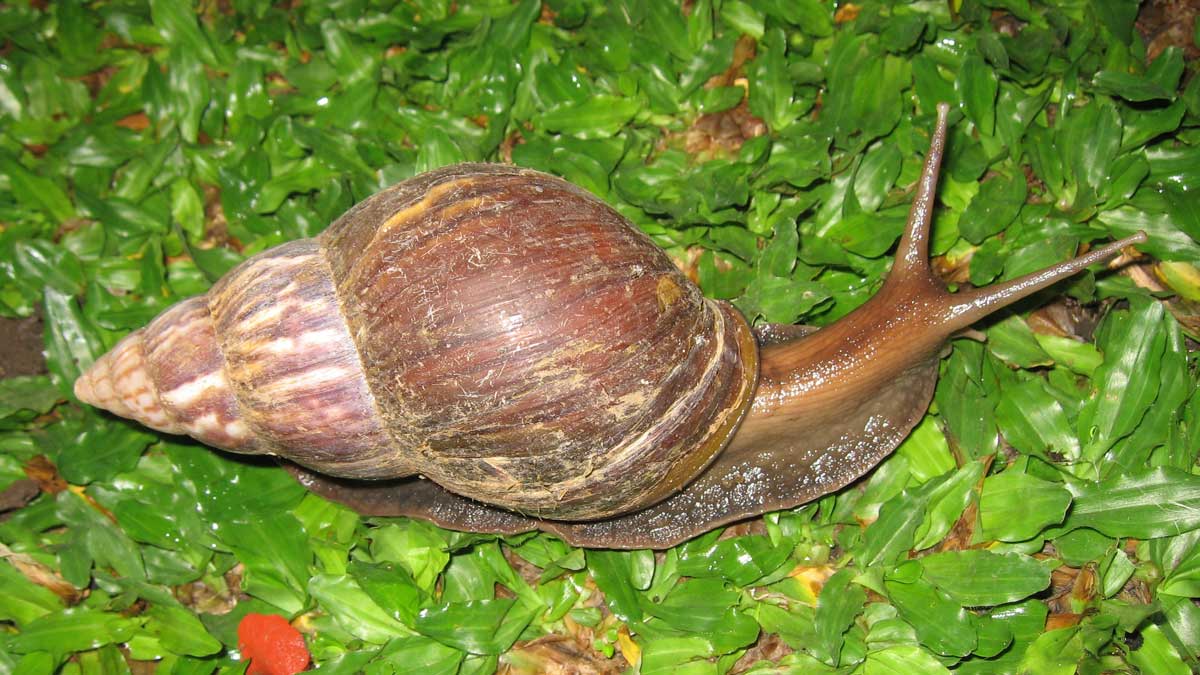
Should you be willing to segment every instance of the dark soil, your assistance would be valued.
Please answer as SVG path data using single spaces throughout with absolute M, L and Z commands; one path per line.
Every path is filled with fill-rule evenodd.
M 0 318 L 0 378 L 4 378 L 25 375 L 39 375 L 47 372 L 43 348 L 43 324 L 40 316 L 35 315 L 28 318 L 20 319 Z
M 1197 16 L 1200 16 L 1200 0 L 1150 0 L 1141 6 L 1136 25 L 1147 44 L 1147 61 L 1153 61 L 1166 47 L 1173 46 L 1183 49 L 1185 60 L 1191 61 L 1200 56 L 1200 52 L 1193 40 L 1193 29 Z

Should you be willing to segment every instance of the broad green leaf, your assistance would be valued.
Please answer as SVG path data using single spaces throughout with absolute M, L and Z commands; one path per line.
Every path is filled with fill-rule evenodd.
M 1074 461 L 1080 457 L 1080 444 L 1071 426 L 1067 415 L 1060 403 L 1047 390 L 1040 380 L 1030 380 L 1019 385 L 1005 389 L 996 409 L 997 422 L 1006 440 L 1022 452 L 1046 458 L 1056 458 Z
M 432 591 L 439 576 L 449 561 L 444 538 L 432 527 L 420 521 L 389 522 L 371 531 L 371 553 L 375 560 L 398 562 L 405 566 L 419 588 L 427 592 Z
M 628 622 L 640 622 L 643 616 L 633 584 L 631 568 L 630 553 L 625 552 L 598 550 L 590 550 L 585 553 L 589 569 L 599 588 L 603 591 L 610 610 L 619 618 Z
M 347 674 L 360 672 L 377 673 L 400 672 L 404 671 L 419 672 L 428 675 L 458 675 L 465 655 L 462 651 L 442 644 L 430 638 L 419 635 L 396 637 L 388 642 L 366 669 L 353 663 L 354 670 L 346 670 Z M 352 655 L 364 652 L 347 652 Z
M 75 299 L 48 286 L 44 291 L 43 300 L 47 326 L 46 341 L 47 365 L 51 373 L 52 380 L 62 394 L 73 398 L 73 383 L 103 352 L 102 345 L 89 321 L 84 317 Z
M 416 584 L 404 567 L 396 563 L 369 564 L 352 562 L 350 568 L 351 574 L 362 588 L 385 610 L 408 626 L 412 626 L 421 604 L 427 596 Z
M 983 475 L 984 467 L 980 460 L 968 463 L 949 476 L 942 482 L 932 489 L 930 499 L 925 518 L 916 531 L 916 542 L 913 548 L 918 550 L 927 548 L 942 540 L 962 515 L 967 507 L 976 497 L 975 487 Z
M 751 111 L 763 119 L 772 130 L 781 130 L 791 124 L 795 117 L 794 113 L 790 113 L 793 104 L 794 90 L 792 81 L 787 75 L 785 52 L 786 46 L 786 35 L 781 29 L 772 29 L 767 32 L 759 53 L 753 64 L 752 76 L 749 82 L 748 105 Z
M 1049 675 L 1070 675 L 1077 672 L 1077 667 L 1084 654 L 1084 645 L 1081 633 L 1078 628 L 1071 627 L 1049 631 L 1038 637 L 1026 652 L 1021 662 L 1021 666 L 1025 672 L 1047 673 Z
M 58 224 L 75 216 L 75 210 L 67 195 L 59 185 L 50 179 L 36 174 L 5 154 L 0 154 L 0 174 L 7 177 L 15 198 L 31 207 L 42 211 Z
M 1064 487 L 1015 470 L 1009 470 L 985 479 L 980 499 L 980 520 L 982 527 L 980 534 L 983 538 L 1014 542 L 1024 541 L 1036 536 L 1047 527 L 1061 523 L 1072 501 L 1072 494 Z
M 143 579 L 145 575 L 144 563 L 139 548 L 125 533 L 103 515 L 99 509 L 71 491 L 64 491 L 59 493 L 55 501 L 57 514 L 65 524 L 74 528 L 80 535 L 74 542 L 98 567 L 111 570 L 118 576 L 130 579 Z
M 85 283 L 84 272 L 79 260 L 69 251 L 44 240 L 36 240 L 27 242 L 18 242 L 14 248 L 14 262 L 18 278 L 22 283 L 40 287 L 53 288 L 63 293 L 72 295 L 81 293 Z
M 728 613 L 738 604 L 739 592 L 727 587 L 727 582 L 713 578 L 706 579 L 695 579 L 676 585 L 667 597 L 660 603 L 642 602 L 642 608 L 647 614 L 659 618 L 669 625 L 680 630 L 703 634 L 708 634 L 720 629 L 723 623 L 728 622 Z
M 88 415 L 80 433 L 60 438 L 62 444 L 55 461 L 64 468 L 60 470 L 64 478 L 75 484 L 84 485 L 100 480 L 110 479 L 120 472 L 132 469 L 144 450 L 157 439 L 155 435 L 133 425 L 103 418 L 98 415 Z
M 822 589 L 815 616 L 816 628 L 820 641 L 814 645 L 814 651 L 825 662 L 835 666 L 839 665 L 845 634 L 862 610 L 867 598 L 866 592 L 860 587 L 852 583 L 854 573 L 849 569 L 843 569 L 830 578 Z
M 923 577 L 963 606 L 976 607 L 998 605 L 1023 599 L 1046 588 L 1050 583 L 1050 570 L 1034 559 L 1016 554 L 998 554 L 983 550 L 967 550 L 938 553 L 920 559 Z
M 1001 231 L 1015 219 L 1026 200 L 1027 190 L 1024 175 L 1018 175 L 1010 177 L 998 176 L 983 183 L 979 192 L 964 211 L 959 222 L 960 231 L 965 239 L 973 243 L 980 244 L 985 239 Z
M 1141 539 L 1174 535 L 1200 528 L 1200 476 L 1175 469 L 1163 467 L 1132 475 L 1114 477 L 1099 483 L 1068 483 L 1074 497 L 1073 506 L 1064 526 L 1069 528 L 1084 527 L 1091 528 L 1113 537 L 1129 537 Z
M 1164 675 L 1187 675 L 1193 671 L 1166 637 L 1158 626 L 1150 625 L 1140 632 L 1143 639 L 1140 647 L 1131 653 L 1129 659 L 1131 664 L 1139 668 L 1144 673 L 1160 673 Z
M 11 621 L 21 628 L 38 618 L 63 609 L 62 601 L 54 593 L 43 586 L 36 584 L 18 570 L 8 561 L 0 565 L 0 582 L 6 591 L 0 598 L 0 618 L 6 621 Z
M 308 580 L 307 591 L 329 612 L 340 627 L 355 637 L 372 644 L 383 644 L 398 636 L 411 635 L 412 631 L 386 612 L 368 596 L 350 576 L 315 575 Z
M 923 521 L 926 495 L 926 490 L 907 490 L 883 504 L 878 517 L 868 528 L 863 538 L 862 547 L 854 554 L 860 562 L 867 565 L 887 564 L 894 561 L 905 551 L 909 550 L 913 544 L 916 531 Z
M 888 596 L 895 606 L 901 617 L 915 629 L 921 644 L 935 653 L 944 656 L 964 656 L 974 650 L 978 641 L 974 617 L 944 593 L 922 581 L 909 583 L 887 580 L 885 585 Z
M 0 380 L 0 428 L 18 428 L 38 415 L 49 412 L 62 397 L 46 376 L 19 376 Z
M 1123 237 L 1132 235 L 1140 231 L 1145 232 L 1149 239 L 1147 243 L 1138 245 L 1138 248 L 1163 260 L 1175 260 L 1196 263 L 1200 262 L 1200 244 L 1181 229 L 1181 224 L 1188 221 L 1178 221 L 1168 213 L 1152 213 L 1125 206 L 1098 213 L 1097 219 L 1109 228 L 1114 237 Z
M 221 644 L 209 634 L 196 616 L 182 607 L 169 605 L 155 604 L 146 611 L 146 628 L 150 634 L 156 637 L 163 647 L 176 654 L 201 657 L 214 654 L 222 649 Z
M 923 482 L 946 473 L 955 469 L 955 463 L 946 439 L 935 417 L 927 415 L 913 430 L 897 449 L 897 454 L 907 458 L 909 471 L 918 482 Z
M 951 672 L 930 652 L 913 645 L 897 645 L 869 653 L 862 667 L 862 675 L 897 675 L 901 673 L 913 675 L 943 675 Z
M 986 66 L 981 58 L 975 54 L 970 54 L 963 61 L 958 72 L 956 83 L 960 102 L 968 118 L 976 124 L 982 134 L 993 135 L 995 124 L 995 104 L 998 91 L 998 80 L 996 74 Z
M 310 566 L 313 553 L 306 545 L 306 534 L 296 519 L 289 514 L 279 514 L 269 522 L 257 519 L 247 521 L 233 520 L 215 523 L 218 532 L 246 567 L 245 586 L 247 593 L 271 603 L 291 613 L 299 612 L 303 607 L 306 599 L 302 589 L 310 575 Z
M 536 118 L 535 123 L 540 127 L 556 132 L 575 135 L 584 138 L 600 138 L 610 136 L 616 133 L 633 118 L 639 108 L 635 100 L 599 95 L 581 104 L 571 104 L 550 109 Z
M 642 650 L 641 671 L 647 674 L 665 675 L 671 673 L 717 673 L 715 665 L 707 662 L 713 654 L 712 646 L 702 637 L 680 637 L 676 638 L 662 638 L 652 641 Z
M 30 623 L 20 633 L 7 637 L 6 650 L 19 654 L 42 651 L 62 654 L 98 648 L 108 644 L 127 642 L 141 622 L 137 619 L 86 608 L 71 608 L 47 615 Z
M 1005 318 L 988 329 L 988 350 L 1007 363 L 1026 369 L 1050 365 L 1054 361 L 1039 343 L 1038 337 L 1021 317 L 1014 315 Z
M 788 546 L 779 545 L 766 537 L 756 536 L 746 536 L 726 539 L 707 545 L 700 544 L 704 540 L 695 541 L 681 549 L 678 570 L 681 575 L 701 577 L 714 576 L 723 578 L 742 586 L 748 585 L 776 571 L 788 559 Z
M 510 647 L 533 618 L 534 610 L 527 608 L 511 599 L 486 599 L 459 603 L 451 603 L 424 609 L 417 615 L 413 626 L 415 630 L 442 643 L 473 654 L 496 654 L 504 652 Z
M 984 371 L 986 364 L 986 356 L 981 345 L 959 339 L 954 345 L 954 350 L 942 366 L 942 373 L 935 391 L 935 401 L 951 438 L 956 441 L 973 457 L 981 457 L 993 453 L 998 446 L 999 436 L 996 428 L 994 404 L 984 386 Z
M 1094 395 L 1081 411 L 1077 424 L 1080 437 L 1084 438 L 1083 457 L 1095 461 L 1118 440 L 1135 429 L 1158 393 L 1159 373 L 1166 336 L 1163 326 L 1164 311 L 1161 304 L 1141 301 L 1133 304 L 1128 312 L 1117 312 L 1109 314 L 1099 347 L 1109 355 L 1093 377 Z

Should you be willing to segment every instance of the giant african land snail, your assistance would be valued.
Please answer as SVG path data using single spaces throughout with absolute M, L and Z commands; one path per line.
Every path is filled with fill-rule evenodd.
M 949 336 L 990 313 L 1145 239 L 1141 233 L 1039 272 L 992 287 L 949 294 L 929 271 L 927 238 L 948 116 L 943 104 L 893 268 L 879 293 L 856 311 L 818 331 L 773 325 L 753 331 L 731 305 L 706 299 L 642 233 L 597 198 L 555 177 L 510 166 L 464 164 L 417 176 L 359 203 L 315 239 L 291 242 L 248 259 L 203 295 L 179 303 L 114 347 L 75 383 L 77 398 L 169 433 L 183 433 L 232 452 L 278 455 L 296 463 L 292 470 L 310 488 L 375 515 L 414 515 L 457 529 L 512 533 L 541 527 L 581 546 L 662 547 L 736 520 L 803 503 L 853 482 L 895 448 L 923 415 L 935 385 L 938 352 Z

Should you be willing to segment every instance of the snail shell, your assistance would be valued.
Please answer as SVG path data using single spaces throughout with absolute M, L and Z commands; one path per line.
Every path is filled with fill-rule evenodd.
M 77 398 L 169 433 L 183 433 L 232 452 L 281 456 L 329 476 L 382 479 L 420 474 L 455 492 L 520 512 L 554 519 L 593 519 L 658 502 L 694 478 L 724 446 L 750 404 L 758 367 L 754 337 L 742 316 L 727 304 L 706 299 L 647 237 L 602 201 L 561 179 L 530 170 L 500 165 L 465 164 L 425 174 L 394 186 L 358 204 L 316 239 L 293 241 L 254 256 L 229 272 L 207 294 L 181 302 L 123 340 L 75 384 Z

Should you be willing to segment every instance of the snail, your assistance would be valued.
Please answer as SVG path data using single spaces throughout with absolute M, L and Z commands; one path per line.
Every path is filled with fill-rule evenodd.
M 927 241 L 949 110 L 943 103 L 892 270 L 875 296 L 843 318 L 822 329 L 773 325 L 752 328 L 732 305 L 707 299 L 644 234 L 602 201 L 566 181 L 531 170 L 496 164 L 462 164 L 416 176 L 358 203 L 315 239 L 293 241 L 256 255 L 229 272 L 206 293 L 171 306 L 147 326 L 126 336 L 75 382 L 76 398 L 166 433 L 186 434 L 225 451 L 278 456 L 307 488 L 371 515 L 409 515 L 462 531 L 508 533 L 544 529 L 575 545 L 617 548 L 667 547 L 727 523 L 804 503 L 853 482 L 894 450 L 924 414 L 933 393 L 940 351 L 949 337 L 981 318 L 1145 239 L 1140 233 L 1022 278 L 950 294 L 930 271 Z

